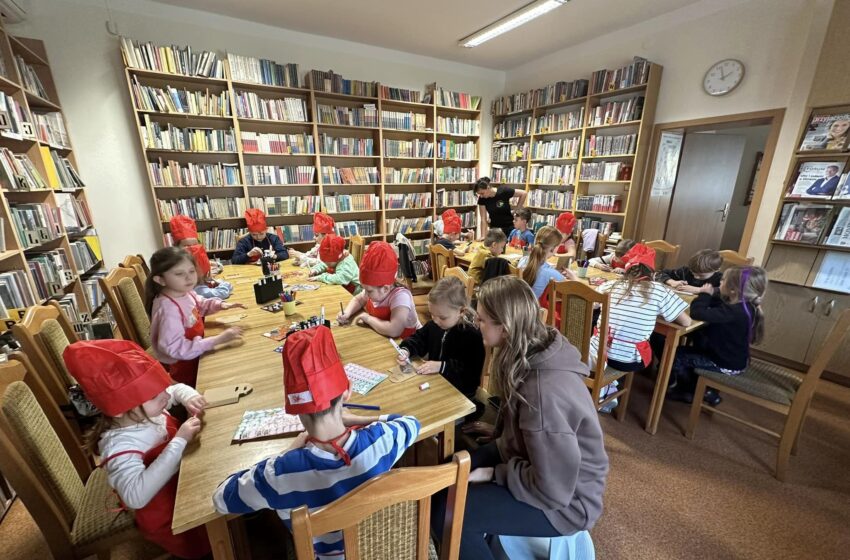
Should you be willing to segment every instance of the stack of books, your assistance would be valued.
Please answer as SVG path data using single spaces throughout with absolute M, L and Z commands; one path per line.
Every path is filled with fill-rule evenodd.
M 431 207 L 431 193 L 408 193 L 404 194 L 385 194 L 385 209 L 403 209 L 426 208 Z
M 207 196 L 200 197 L 164 200 L 157 200 L 162 221 L 168 221 L 176 215 L 181 214 L 186 215 L 196 220 L 227 218 L 241 218 L 246 208 L 244 198 L 211 198 Z
M 232 81 L 246 82 L 295 88 L 299 88 L 299 67 L 296 63 L 279 64 L 272 60 L 226 53 Z
M 418 91 L 381 85 L 380 88 L 380 95 L 382 99 L 419 103 L 422 94 Z
M 380 199 L 378 195 L 370 194 L 364 194 L 344 195 L 338 194 L 333 196 L 325 195 L 323 201 L 326 212 L 333 213 L 380 210 Z
M 607 181 L 626 181 L 631 179 L 632 164 L 621 162 L 599 162 L 597 163 L 582 163 L 580 175 L 580 180 Z
M 517 143 L 494 142 L 492 146 L 491 158 L 494 163 L 525 161 L 529 160 L 530 146 L 530 142 Z
M 275 197 L 251 197 L 251 207 L 262 209 L 268 216 L 300 215 L 311 214 L 322 211 L 321 202 L 321 198 L 318 196 L 279 196 Z
M 635 150 L 637 134 L 633 134 L 610 136 L 598 136 L 592 133 L 585 142 L 585 157 L 590 156 L 631 155 Z
M 509 119 L 497 124 L 493 130 L 493 140 L 509 138 L 528 136 L 532 128 L 532 116 L 523 118 Z
M 388 218 L 386 221 L 387 233 L 394 235 L 398 233 L 405 235 L 413 233 L 426 232 L 430 231 L 432 222 L 432 218 L 428 215 L 427 217 L 409 218 L 400 217 L 398 218 Z
M 641 57 L 634 57 L 633 62 L 631 64 L 616 70 L 608 70 L 604 69 L 594 72 L 591 77 L 590 88 L 591 94 L 598 94 L 635 86 L 646 84 L 648 80 L 651 63 L 647 60 Z
M 439 189 L 436 193 L 436 197 L 437 207 L 468 206 L 477 205 L 477 196 L 469 190 L 451 190 Z
M 574 159 L 578 158 L 580 146 L 580 139 L 577 135 L 576 137 L 553 140 L 542 142 L 535 142 L 533 147 L 532 154 L 532 159 Z
M 619 195 L 592 195 L 590 196 L 582 196 L 578 197 L 577 202 L 576 209 L 582 211 L 590 211 L 612 213 L 620 213 L 622 200 Z
M 478 155 L 476 143 L 471 141 L 465 142 L 457 142 L 447 139 L 438 140 L 438 150 L 437 157 L 444 160 L 465 161 L 472 161 L 477 160 Z
M 381 123 L 383 128 L 411 131 L 426 131 L 426 115 L 422 113 L 381 110 Z
M 35 113 L 33 116 L 35 120 L 36 133 L 39 140 L 48 143 L 51 147 L 58 148 L 70 148 L 70 142 L 62 114 L 59 112 L 52 112 L 50 113 Z
M 181 128 L 168 123 L 151 122 L 149 115 L 144 114 L 145 125 L 140 127 L 142 135 L 145 140 L 145 147 L 151 149 L 202 152 L 236 152 L 236 147 L 235 133 L 232 127 L 225 130 L 221 129 L 189 127 Z
M 480 136 L 480 121 L 476 119 L 468 119 L 459 117 L 443 116 L 437 115 L 437 132 L 442 133 L 469 136 Z
M 437 172 L 436 179 L 438 183 L 450 184 L 451 183 L 474 183 L 478 178 L 477 173 L 477 169 L 473 168 L 457 167 L 438 167 Z
M 644 96 L 635 96 L 623 101 L 616 101 L 608 102 L 592 108 L 589 117 L 588 126 L 598 126 L 627 123 L 639 120 L 641 120 L 644 101 Z

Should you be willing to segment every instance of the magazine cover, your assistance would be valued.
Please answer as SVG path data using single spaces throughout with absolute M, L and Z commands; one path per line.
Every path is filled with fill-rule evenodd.
M 812 115 L 798 151 L 829 150 L 841 151 L 845 148 L 850 130 L 850 112 L 824 115 Z
M 802 197 L 831 198 L 839 185 L 844 163 L 833 161 L 826 162 L 804 162 L 799 165 L 796 179 L 791 188 L 788 197 Z
M 839 182 L 839 186 L 836 190 L 832 198 L 836 200 L 841 199 L 850 199 L 850 173 L 845 172 L 842 176 Z
M 850 247 L 850 207 L 844 207 L 841 210 L 833 226 L 825 243 L 826 245 L 846 247 Z
M 783 218 L 779 225 L 775 239 L 810 244 L 816 244 L 828 224 L 831 206 L 797 204 L 792 206 L 786 214 L 783 210 Z

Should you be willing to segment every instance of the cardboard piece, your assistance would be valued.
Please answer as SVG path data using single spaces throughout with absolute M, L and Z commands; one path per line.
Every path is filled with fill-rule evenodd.
M 220 387 L 209 389 L 203 395 L 207 403 L 206 408 L 212 408 L 229 404 L 237 403 L 241 397 L 250 394 L 253 390 L 252 385 L 248 383 L 224 387 Z
M 209 321 L 222 324 L 232 324 L 238 322 L 247 317 L 247 313 L 240 313 L 238 314 L 230 315 L 218 317 L 211 317 Z

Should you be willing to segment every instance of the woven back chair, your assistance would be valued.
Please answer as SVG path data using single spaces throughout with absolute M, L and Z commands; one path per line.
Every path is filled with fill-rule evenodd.
M 149 268 L 142 255 L 127 255 L 119 265 L 119 267 L 131 269 L 136 272 L 135 282 L 139 292 L 144 299 L 145 291 L 145 283 L 150 273 Z
M 132 269 L 119 267 L 111 270 L 105 277 L 98 278 L 99 283 L 118 326 L 122 338 L 133 341 L 146 349 L 151 347 L 150 336 L 150 321 L 144 308 L 144 304 L 136 286 L 136 272 Z
M 432 268 L 432 276 L 435 283 L 442 278 L 445 269 L 457 267 L 454 253 L 437 243 L 431 243 L 429 250 Z
M 656 251 L 656 270 L 660 270 L 663 268 L 672 268 L 677 264 L 681 247 L 680 245 L 674 245 L 664 240 L 655 240 L 653 241 L 642 241 L 642 243 Z
M 351 237 L 349 241 L 349 251 L 352 256 L 359 266 L 362 259 L 363 253 L 364 255 L 365 243 L 363 237 L 358 234 Z
M 549 315 L 552 325 L 559 330 L 580 353 L 582 361 L 591 365 L 591 375 L 584 380 L 591 392 L 593 400 L 598 409 L 614 399 L 620 399 L 615 415 L 621 422 L 625 417 L 633 379 L 633 372 L 623 372 L 607 367 L 607 338 L 610 304 L 610 297 L 608 293 L 600 293 L 585 283 L 578 281 L 553 282 L 548 285 Z M 591 355 L 591 339 L 594 328 L 593 317 L 595 307 L 599 309 L 599 343 L 596 357 Z M 623 387 L 601 399 L 602 388 L 624 377 Z M 557 321 L 556 307 L 561 303 L 560 322 Z
M 345 555 L 347 560 L 427 560 L 430 556 L 430 523 L 431 495 L 448 488 L 448 494 L 444 519 L 440 560 L 452 560 L 458 558 L 470 466 L 469 454 L 463 451 L 454 455 L 452 463 L 437 466 L 395 469 L 374 478 L 330 504 L 310 512 L 306 506 L 295 508 L 291 516 L 297 560 L 314 560 L 313 537 L 340 530 L 344 533 Z

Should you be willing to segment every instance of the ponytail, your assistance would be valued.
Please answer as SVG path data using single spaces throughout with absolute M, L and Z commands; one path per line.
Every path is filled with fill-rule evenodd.
M 724 276 L 726 289 L 732 297 L 741 303 L 748 318 L 749 334 L 749 343 L 755 344 L 761 341 L 764 335 L 764 318 L 762 303 L 768 282 L 765 270 L 760 267 L 731 267 L 725 271 Z
M 563 234 L 555 228 L 551 226 L 543 226 L 537 233 L 526 264 L 522 271 L 522 278 L 529 286 L 533 286 L 536 280 L 540 267 L 545 263 L 547 250 L 553 250 L 562 242 Z

